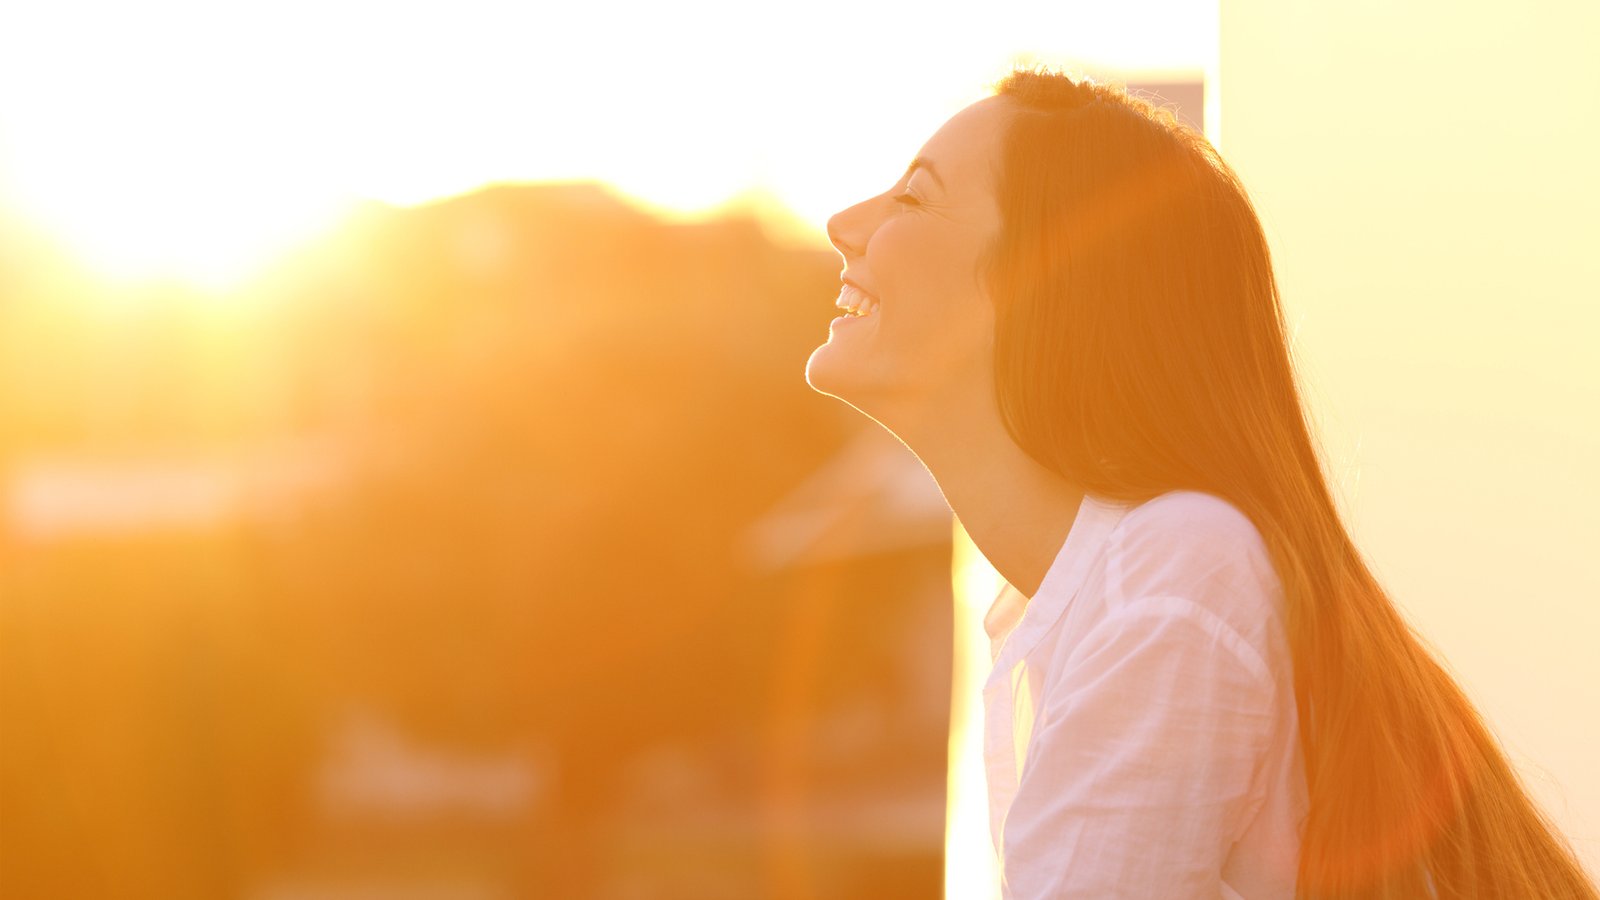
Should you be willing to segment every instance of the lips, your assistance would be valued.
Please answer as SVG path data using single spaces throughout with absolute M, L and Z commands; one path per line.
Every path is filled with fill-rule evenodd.
M 878 300 L 876 293 L 868 289 L 860 282 L 853 278 L 846 275 L 841 275 L 841 282 L 852 286 L 873 300 Z

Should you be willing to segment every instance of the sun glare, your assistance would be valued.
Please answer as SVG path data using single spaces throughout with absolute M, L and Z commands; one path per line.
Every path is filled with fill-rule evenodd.
M 295 173 L 273 173 L 265 183 L 233 182 L 221 171 L 173 171 L 170 162 L 154 159 L 138 163 L 123 162 L 118 172 L 102 172 L 103 180 L 66 168 L 34 180 L 37 196 L 20 198 L 23 211 L 71 249 L 85 268 L 100 276 L 125 281 L 167 277 L 216 291 L 233 289 L 296 244 L 315 237 L 333 223 L 345 206 L 326 197 L 307 196 L 294 190 Z
M 1175 25 L 1160 34 L 1201 34 L 1213 15 L 1205 3 L 1153 0 L 1117 17 L 1085 4 L 1041 5 L 1029 11 L 1034 27 L 1020 35 L 1002 16 L 963 26 L 963 53 L 921 73 L 909 91 L 907 59 L 884 53 L 875 36 L 903 28 L 899 8 L 848 10 L 837 0 L 820 0 L 785 28 L 783 42 L 730 40 L 720 31 L 683 31 L 684 11 L 640 5 L 623 29 L 603 15 L 486 0 L 398 6 L 362 0 L 295 0 L 253 9 L 193 0 L 150 0 L 132 5 L 62 0 L 8 9 L 0 23 L 0 201 L 62 239 L 93 269 L 117 276 L 171 275 L 221 288 L 236 283 L 297 241 L 311 236 L 357 197 L 403 205 L 425 202 L 501 181 L 601 179 L 672 218 L 698 218 L 725 209 L 749 209 L 780 239 L 821 242 L 827 216 L 881 186 L 907 151 L 1011 58 L 1061 56 L 1075 48 L 1035 48 L 1031 34 L 1071 34 L 1080 59 L 1116 66 L 1195 65 L 1200 41 L 1154 46 L 1147 29 L 1127 25 L 1155 15 Z M 700 0 L 694 19 L 736 18 L 732 6 Z M 892 104 L 864 101 L 862 83 L 875 83 Z

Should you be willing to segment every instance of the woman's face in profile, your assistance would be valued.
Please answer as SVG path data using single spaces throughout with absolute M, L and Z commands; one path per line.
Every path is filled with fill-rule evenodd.
M 892 188 L 835 214 L 827 223 L 831 241 L 844 258 L 844 275 L 878 300 L 869 316 L 833 320 L 827 341 L 810 355 L 806 370 L 807 383 L 816 391 L 837 397 L 876 419 L 894 419 L 896 411 L 919 411 L 962 390 L 981 389 L 987 395 L 992 379 L 993 313 L 985 287 L 979 283 L 979 255 L 998 231 L 1000 218 L 992 181 L 1008 99 L 991 95 L 953 115 L 923 146 L 911 168 Z

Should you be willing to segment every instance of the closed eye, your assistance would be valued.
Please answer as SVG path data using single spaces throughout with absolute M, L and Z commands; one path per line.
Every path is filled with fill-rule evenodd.
M 919 205 L 920 201 L 913 194 L 908 191 L 894 197 L 894 202 L 909 205 Z

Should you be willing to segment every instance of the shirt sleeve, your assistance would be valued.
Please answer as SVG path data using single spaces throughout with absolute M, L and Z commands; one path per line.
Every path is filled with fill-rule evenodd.
M 1136 598 L 1107 616 L 1074 647 L 1067 661 L 1043 694 L 1018 786 L 1003 826 L 1002 893 L 1004 900 L 1066 900 L 1070 898 L 1219 898 L 1223 861 L 1263 798 L 1251 795 L 1254 776 L 1269 747 L 1275 704 L 1274 681 L 1259 657 L 1234 630 L 1201 605 L 1176 595 Z

